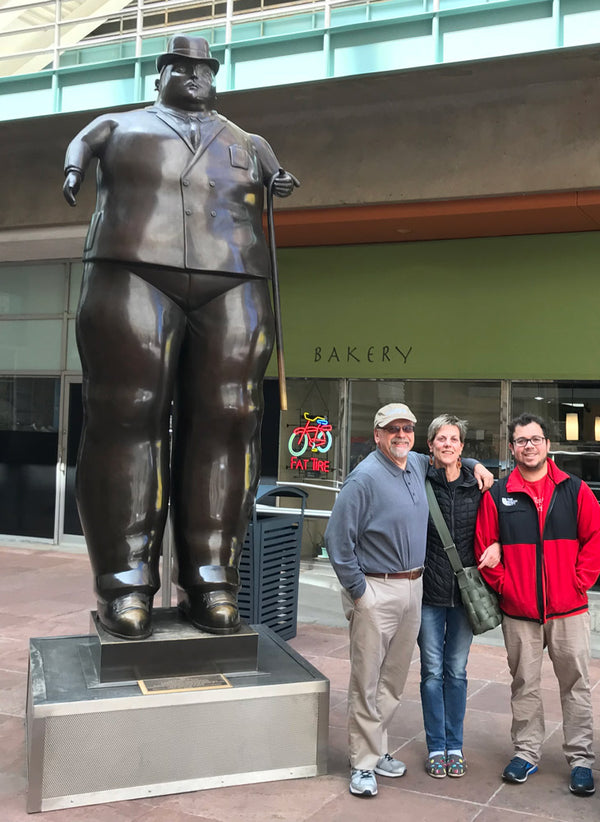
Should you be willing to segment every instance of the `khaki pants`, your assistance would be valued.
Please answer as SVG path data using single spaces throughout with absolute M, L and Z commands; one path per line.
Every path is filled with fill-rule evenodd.
M 511 703 L 513 717 L 511 733 L 515 754 L 534 764 L 538 764 L 545 731 L 542 699 L 540 686 L 543 652 L 546 646 L 559 684 L 563 718 L 564 751 L 569 767 L 592 767 L 594 762 L 593 743 L 593 716 L 588 671 L 590 652 L 590 614 L 586 612 L 564 618 L 554 619 L 545 624 L 503 617 L 503 630 L 510 672 L 512 676 Z
M 414 580 L 403 579 L 390 580 L 366 577 L 367 587 L 359 602 L 355 604 L 346 590 L 341 591 L 344 610 L 349 623 L 351 668 L 348 698 L 348 723 L 350 760 L 352 768 L 373 769 L 381 756 L 388 752 L 387 730 L 402 694 L 409 669 L 420 625 L 422 590 L 422 578 Z

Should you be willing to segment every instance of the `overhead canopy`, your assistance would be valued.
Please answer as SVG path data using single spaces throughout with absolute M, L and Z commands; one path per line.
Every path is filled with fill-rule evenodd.
M 108 16 L 125 8 L 131 0 L 62 0 L 60 5 L 61 19 L 56 21 L 56 3 L 25 5 L 24 0 L 0 0 L 0 77 L 37 72 L 52 65 L 54 55 L 52 49 L 55 39 L 55 25 L 60 21 L 60 46 L 65 47 L 77 44 L 107 20 Z

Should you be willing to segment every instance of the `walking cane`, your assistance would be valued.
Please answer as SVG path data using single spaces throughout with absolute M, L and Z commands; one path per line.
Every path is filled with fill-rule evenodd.
M 287 411 L 287 396 L 284 359 L 279 286 L 273 211 L 273 185 L 277 178 L 285 173 L 281 167 L 270 179 L 267 189 L 267 217 L 269 244 L 272 278 L 273 300 L 278 373 L 281 410 Z M 291 174 L 294 186 L 299 187 L 300 182 Z

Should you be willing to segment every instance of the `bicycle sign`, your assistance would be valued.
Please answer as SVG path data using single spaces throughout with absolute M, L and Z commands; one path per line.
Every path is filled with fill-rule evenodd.
M 295 428 L 289 438 L 288 447 L 290 454 L 297 457 L 301 456 L 306 452 L 309 447 L 312 452 L 326 453 L 331 448 L 332 442 L 332 436 L 331 434 L 332 426 L 326 418 L 321 416 L 311 417 L 308 411 L 303 413 L 306 423 Z

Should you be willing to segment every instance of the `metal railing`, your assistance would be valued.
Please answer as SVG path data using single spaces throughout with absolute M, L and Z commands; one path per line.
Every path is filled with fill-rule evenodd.
M 219 44 L 231 43 L 235 25 L 317 13 L 323 16 L 325 26 L 329 25 L 331 8 L 380 6 L 387 3 L 408 16 L 439 12 L 441 0 L 128 0 L 0 0 L 0 75 L 5 77 L 33 73 L 45 69 L 56 69 L 74 62 L 68 57 L 73 52 L 119 44 L 127 47 L 124 57 L 141 57 L 144 53 L 144 42 L 176 32 L 202 29 L 221 30 L 218 40 Z M 465 5 L 464 0 L 446 0 L 443 4 L 446 8 Z M 512 5 L 520 0 L 495 0 L 494 5 Z M 473 0 L 473 6 L 481 5 L 489 0 Z

